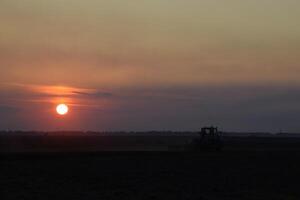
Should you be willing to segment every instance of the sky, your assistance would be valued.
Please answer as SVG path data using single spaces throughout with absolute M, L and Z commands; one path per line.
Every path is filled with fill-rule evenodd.
M 279 131 L 300 132 L 300 25 L 300 0 L 254 0 L 250 1 L 234 0 L 221 1 L 217 0 L 134 0 L 130 1 L 116 0 L 105 1 L 97 0 L 0 0 L 0 130 L 8 130 L 131 130 L 137 131 L 152 130 L 199 130 L 201 126 L 212 125 L 219 126 L 222 130 L 243 131 Z M 55 106 L 60 103 L 66 103 L 71 111 L 65 116 L 58 116 L 55 112 Z

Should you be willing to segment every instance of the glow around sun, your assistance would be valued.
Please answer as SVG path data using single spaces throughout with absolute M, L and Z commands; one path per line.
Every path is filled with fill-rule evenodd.
M 56 110 L 59 115 L 66 115 L 67 114 L 69 109 L 67 105 L 65 104 L 60 104 L 56 106 Z

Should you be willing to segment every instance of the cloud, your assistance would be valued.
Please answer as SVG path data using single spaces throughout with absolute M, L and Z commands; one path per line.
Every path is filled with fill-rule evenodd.
M 0 113 L 8 114 L 9 113 L 14 113 L 20 110 L 19 109 L 19 108 L 11 106 L 1 105 L 0 106 Z
M 112 93 L 106 92 L 96 91 L 98 92 L 84 92 L 78 91 L 74 91 L 71 93 L 78 95 L 86 96 L 91 97 L 99 98 L 100 97 L 112 97 L 113 95 Z
M 66 103 L 74 107 L 84 107 L 88 108 L 92 107 L 95 108 L 100 109 L 104 106 L 107 108 L 115 99 L 110 98 L 115 96 L 113 93 L 92 88 L 88 88 L 76 87 L 69 86 L 33 84 L 8 83 L 4 86 L 0 87 L 0 105 L 8 105 L 25 107 L 30 106 L 35 106 L 40 105 L 46 107 L 45 105 L 52 106 L 48 104 Z
M 162 88 L 164 87 L 143 88 L 118 91 L 117 96 L 114 91 L 108 92 L 91 88 L 83 88 L 60 86 L 38 85 L 24 85 L 15 87 L 25 92 L 17 94 L 10 90 L 11 98 L 19 99 L 22 103 L 17 102 L 15 103 L 10 100 L 4 101 L 5 94 L 1 92 L 0 104 L 4 107 L 0 107 L 0 111 L 5 120 L 17 125 L 16 119 L 12 118 L 9 120 L 5 118 L 6 114 L 16 112 L 18 108 L 22 108 L 19 112 L 27 120 L 28 114 L 26 108 L 36 112 L 37 118 L 41 116 L 40 112 L 52 108 L 48 103 L 59 103 L 63 101 L 73 106 L 74 116 L 78 116 L 81 121 L 85 119 L 88 121 L 77 126 L 81 129 L 106 130 L 165 130 L 169 129 L 176 130 L 198 130 L 199 127 L 206 125 L 216 125 L 225 130 L 243 130 L 247 131 L 256 130 L 276 131 L 280 128 L 289 131 L 297 131 L 300 127 L 298 122 L 300 107 L 300 95 L 298 86 L 267 85 L 245 86 L 238 85 L 224 86 L 203 86 Z M 57 91 L 66 96 L 62 98 L 55 93 Z M 33 126 L 36 124 L 33 119 L 28 125 Z M 23 103 L 30 98 L 31 102 Z M 45 129 L 52 127 L 46 124 Z
M 56 85 L 44 85 L 26 84 L 14 83 L 10 83 L 6 85 L 8 85 L 13 86 L 12 90 L 16 90 L 25 92 L 26 93 L 36 94 L 41 94 L 47 96 L 68 96 L 70 97 L 75 95 L 78 96 L 78 95 L 94 97 L 108 97 L 113 96 L 113 94 L 109 92 L 104 92 L 97 89 L 91 88 L 85 88 L 75 87 Z

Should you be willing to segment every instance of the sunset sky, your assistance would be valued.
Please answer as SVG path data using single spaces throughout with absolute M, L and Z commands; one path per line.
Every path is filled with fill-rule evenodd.
M 245 131 L 285 131 L 300 132 L 300 0 L 253 0 L 249 1 L 235 0 L 134 0 L 130 1 L 118 0 L 0 0 L 0 129 L 47 130 L 196 130 L 205 125 L 218 125 L 222 130 Z M 69 105 L 70 111 L 66 116 L 58 116 L 54 107 L 61 102 Z

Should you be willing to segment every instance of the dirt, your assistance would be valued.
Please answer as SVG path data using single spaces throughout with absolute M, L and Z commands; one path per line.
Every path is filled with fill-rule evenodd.
M 1 155 L 1 175 L 0 180 L 1 200 L 30 199 L 120 199 L 192 199 L 203 200 L 207 199 L 238 200 L 268 199 L 279 200 L 300 199 L 299 181 L 300 177 L 300 151 L 296 150 L 289 151 L 279 150 L 266 150 L 262 151 L 248 150 L 232 151 L 226 149 L 222 152 L 201 153 L 181 152 L 115 152 L 49 153 L 5 154 Z

